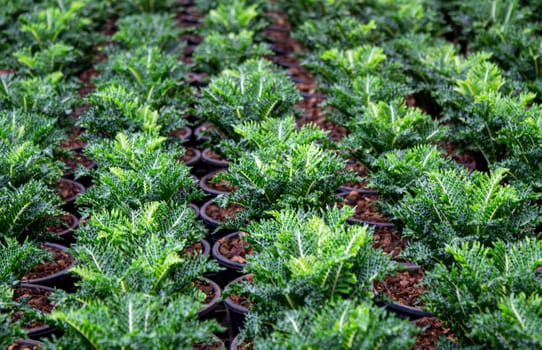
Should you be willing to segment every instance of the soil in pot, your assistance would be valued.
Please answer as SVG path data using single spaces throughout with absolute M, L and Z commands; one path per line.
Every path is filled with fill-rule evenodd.
M 244 339 L 240 344 L 239 341 L 239 336 L 236 336 L 232 342 L 231 345 L 230 350 L 251 350 L 254 348 L 253 341 L 249 339 Z
M 193 165 L 200 161 L 201 159 L 201 152 L 195 148 L 193 147 L 184 147 L 185 151 L 184 155 L 182 156 L 177 158 L 177 160 L 183 162 L 187 165 Z
M 234 219 L 235 215 L 240 212 L 244 210 L 243 207 L 233 203 L 228 205 L 224 208 L 220 207 L 217 203 L 211 202 L 205 208 L 204 212 L 206 216 L 218 223 L 225 223 L 230 219 Z
M 373 193 L 362 193 L 354 190 L 342 195 L 345 200 L 345 204 L 352 207 L 355 207 L 355 212 L 352 218 L 356 221 L 360 221 L 369 223 L 384 224 L 389 224 L 388 220 L 379 210 L 376 205 L 376 201 L 378 200 L 379 196 Z M 342 203 L 338 203 L 338 206 L 342 206 Z
M 215 176 L 216 175 L 221 172 L 225 172 L 225 170 L 220 170 L 209 174 L 203 177 L 200 182 L 200 187 L 206 192 L 212 194 L 216 194 L 227 193 L 232 192 L 237 190 L 237 187 L 232 185 L 225 180 L 213 181 Z
M 60 142 L 61 149 L 62 148 L 66 150 L 76 150 L 81 149 L 87 145 L 87 142 L 80 139 L 79 136 L 82 130 L 78 127 L 74 127 L 74 131 L 71 133 L 67 135 L 67 139 Z
M 238 235 L 229 235 L 218 240 L 219 244 L 219 250 L 220 254 L 229 260 L 238 263 L 242 264 L 246 264 L 246 255 L 253 255 L 253 249 L 249 245 L 247 241 L 237 234 Z
M 391 298 L 394 302 L 399 304 L 417 308 L 418 308 L 424 304 L 419 301 L 419 297 L 427 291 L 426 287 L 420 285 L 424 276 L 424 272 L 421 268 L 416 270 L 406 271 L 399 271 L 393 276 L 386 276 L 383 281 L 373 283 L 377 292 L 385 294 Z
M 412 349 L 415 350 L 432 350 L 436 349 L 436 344 L 441 337 L 445 337 L 453 341 L 455 337 L 449 328 L 445 327 L 440 320 L 434 317 L 423 317 L 413 322 L 416 326 L 423 329 L 422 333 L 418 335 L 415 343 Z
M 240 295 L 233 293 L 228 296 L 229 299 L 235 304 L 247 309 L 249 309 L 254 302 L 254 301 L 247 296 L 245 295 Z M 247 274 L 240 277 L 236 280 L 231 283 L 240 283 L 241 281 L 245 281 L 249 283 L 253 283 L 253 274 Z
M 202 151 L 202 156 L 203 162 L 216 167 L 227 167 L 228 165 L 228 160 L 221 154 L 209 148 L 207 148 Z
M 71 266 L 75 260 L 71 255 L 61 249 L 51 246 L 42 244 L 40 248 L 47 251 L 52 255 L 52 260 L 43 262 L 44 263 L 39 264 L 33 268 L 21 278 L 21 282 L 28 282 L 29 280 L 33 280 L 42 278 L 50 276 L 59 272 L 67 270 Z
M 170 132 L 169 136 L 180 139 L 182 141 L 188 141 L 192 134 L 192 132 L 190 128 L 185 126 L 186 127 L 178 128 Z
M 50 289 L 40 288 L 41 287 L 32 288 L 22 285 L 14 288 L 14 294 L 13 299 L 18 302 L 22 302 L 26 299 L 26 304 L 32 308 L 47 314 L 53 310 L 55 306 L 49 297 L 52 292 Z M 47 326 L 44 322 L 38 321 L 33 321 L 23 326 L 27 329 L 30 330 L 38 327 Z M 16 313 L 13 320 L 11 321 L 15 322 L 19 320 L 22 314 Z
M 52 225 L 46 228 L 47 232 L 61 236 L 66 234 L 74 230 L 78 226 L 79 222 L 77 218 L 72 214 L 67 213 L 57 216 L 60 221 L 59 223 Z
M 212 285 L 204 280 L 195 280 L 194 283 L 197 289 L 205 293 L 206 297 L 204 301 L 202 301 L 202 304 L 208 305 L 215 297 L 215 290 Z
M 62 179 L 56 183 L 59 190 L 59 194 L 62 200 L 66 202 L 70 202 L 74 200 L 79 195 L 84 192 L 84 187 L 80 184 L 74 181 L 69 180 L 65 179 Z
M 60 158 L 62 162 L 66 164 L 71 171 L 65 171 L 65 174 L 73 173 L 77 169 L 78 165 L 82 165 L 84 167 L 88 169 L 93 168 L 97 165 L 95 161 L 87 157 L 83 154 L 76 151 L 73 155 L 67 156 L 61 156 Z
M 37 341 L 29 340 L 26 339 L 22 340 L 22 339 L 16 341 L 12 344 L 7 347 L 7 350 L 35 350 L 39 349 L 41 343 Z
M 381 248 L 385 252 L 395 257 L 403 250 L 407 247 L 408 241 L 406 238 L 402 238 L 400 234 L 392 227 L 384 226 L 377 226 L 374 228 L 373 239 L 373 248 Z
M 197 343 L 193 345 L 193 349 L 198 350 L 221 350 L 225 349 L 225 346 L 223 342 L 218 340 L 213 344 L 209 344 Z
M 184 256 L 185 255 L 191 258 L 195 256 L 195 254 L 200 254 L 198 255 L 205 254 L 209 254 L 210 249 L 207 242 L 202 241 L 198 241 L 183 249 Z

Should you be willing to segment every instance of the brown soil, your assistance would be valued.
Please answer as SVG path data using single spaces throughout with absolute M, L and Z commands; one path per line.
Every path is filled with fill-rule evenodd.
M 252 300 L 244 295 L 230 294 L 229 297 L 235 304 L 240 305 L 246 308 L 250 308 L 250 306 L 255 302 Z M 248 274 L 242 277 L 245 277 L 241 280 L 246 281 L 249 283 L 253 283 L 253 274 Z
M 223 156 L 223 155 L 216 152 L 211 149 L 206 149 L 204 152 L 206 156 L 207 157 L 214 160 L 224 162 L 228 160 Z
M 406 271 L 398 272 L 393 276 L 386 276 L 383 281 L 374 283 L 375 289 L 379 292 L 385 293 L 387 295 L 394 301 L 400 304 L 413 307 L 418 307 L 424 304 L 418 301 L 419 297 L 427 291 L 427 288 L 419 285 L 423 279 L 424 275 L 423 270 L 420 270 L 412 272 Z
M 205 293 L 206 297 L 206 299 L 201 303 L 205 304 L 209 304 L 212 301 L 215 296 L 215 291 L 212 285 L 203 280 L 196 280 L 193 282 L 197 289 L 198 289 Z
M 176 159 L 178 160 L 185 163 L 191 161 L 197 155 L 194 148 L 192 147 L 184 147 L 185 151 L 185 153 L 180 157 Z
M 31 344 L 24 344 L 16 342 L 17 343 L 12 344 L 8 346 L 7 350 L 35 350 L 39 349 L 39 345 L 35 344 L 29 345 Z
M 219 240 L 219 252 L 225 257 L 233 262 L 242 263 L 242 264 L 246 263 L 246 255 L 253 255 L 253 249 L 249 245 L 247 241 L 242 238 L 238 236 L 232 237 L 224 237 Z
M 76 222 L 73 216 L 69 214 L 63 214 L 58 216 L 59 220 L 62 222 L 48 227 L 46 229 L 47 232 L 59 234 L 69 229 L 74 227 Z
M 392 227 L 375 227 L 373 237 L 373 248 L 381 248 L 384 252 L 389 253 L 393 256 L 397 256 L 402 250 L 406 248 L 408 242 L 406 238 L 402 238 L 400 234 Z
M 196 242 L 191 245 L 185 248 L 184 247 L 183 253 L 189 257 L 194 257 L 194 256 L 196 252 L 200 254 L 203 253 L 204 247 L 202 243 L 200 242 Z
M 450 329 L 443 326 L 442 322 L 436 318 L 429 318 L 425 317 L 414 321 L 417 327 L 424 329 L 424 331 L 420 334 L 418 336 L 414 345 L 413 350 L 431 350 L 436 349 L 436 344 L 440 338 L 443 336 L 453 341 L 455 338 Z
M 185 128 L 178 128 L 172 131 L 171 131 L 169 135 L 175 137 L 182 139 L 184 139 L 189 133 L 189 129 Z
M 79 138 L 80 132 L 81 134 L 81 129 L 77 127 L 74 127 L 74 131 L 66 136 L 69 138 L 60 142 L 60 146 L 64 149 L 68 150 L 80 148 L 87 146 L 87 142 L 80 139 Z
M 370 222 L 387 223 L 388 219 L 381 214 L 375 204 L 375 202 L 379 196 L 372 194 L 361 194 L 356 191 L 351 191 L 344 195 L 343 195 L 346 205 L 353 207 L 355 206 L 355 213 L 353 216 L 354 219 Z M 342 203 L 338 203 L 338 207 L 342 206 Z
M 211 218 L 217 221 L 221 222 L 225 222 L 229 219 L 233 219 L 236 213 L 240 212 L 244 209 L 242 207 L 236 204 L 231 204 L 225 207 L 226 208 L 221 208 L 217 203 L 212 203 L 207 206 L 205 213 Z
M 14 288 L 14 295 L 13 299 L 18 302 L 23 302 L 23 300 L 26 300 L 26 304 L 32 308 L 40 311 L 47 314 L 51 312 L 55 306 L 49 298 L 51 292 L 38 288 L 30 288 L 18 286 Z M 40 321 L 39 321 L 35 321 L 23 326 L 27 329 L 39 327 L 46 324 Z M 16 312 L 12 320 L 14 322 L 18 321 L 22 315 Z
M 437 144 L 443 148 L 446 153 L 446 157 L 453 159 L 457 163 L 469 170 L 476 170 L 477 166 L 475 159 L 471 155 L 464 153 L 457 153 L 455 145 L 449 142 L 443 143 L 442 142 Z
M 73 155 L 69 156 L 62 156 L 60 157 L 61 161 L 67 165 L 72 171 L 76 170 L 78 165 L 80 164 L 84 167 L 86 168 L 90 168 L 96 165 L 95 161 L 91 159 L 80 153 L 74 153 Z
M 217 182 L 212 181 L 214 177 L 215 176 L 211 176 L 205 181 L 205 185 L 208 187 L 218 191 L 228 192 L 232 192 L 237 190 L 237 187 L 230 184 L 225 180 L 221 180 Z
M 27 281 L 31 279 L 35 279 L 49 276 L 66 269 L 73 263 L 74 259 L 71 255 L 59 249 L 54 248 L 42 245 L 42 249 L 47 251 L 51 253 L 53 260 L 49 261 L 39 264 L 32 269 L 21 278 L 22 281 Z
M 357 189 L 367 189 L 367 183 L 364 179 L 368 178 L 368 171 L 365 165 L 360 163 L 357 161 L 353 161 L 346 164 L 345 169 L 349 170 L 353 170 L 356 174 L 362 178 L 363 180 L 359 182 L 350 183 L 346 183 L 342 186 L 344 186 Z
M 83 193 L 82 192 L 81 188 L 74 183 L 70 181 L 62 181 L 62 180 L 57 182 L 57 186 L 59 190 L 59 194 L 61 198 L 65 201 L 81 193 Z
M 197 343 L 193 345 L 193 349 L 198 350 L 221 350 L 225 349 L 224 345 L 222 342 L 218 341 L 217 342 L 213 344 L 209 344 Z
M 252 350 L 254 346 L 253 342 L 250 340 L 246 340 L 239 344 L 238 345 L 237 350 Z

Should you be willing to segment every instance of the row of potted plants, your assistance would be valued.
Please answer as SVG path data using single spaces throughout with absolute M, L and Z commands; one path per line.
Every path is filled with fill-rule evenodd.
M 65 128 L 79 101 L 75 73 L 86 64 L 95 38 L 96 21 L 83 15 L 90 9 L 84 2 L 58 3 L 46 1 L 35 6 L 25 2 L 10 3 L 2 7 L 2 50 L 0 102 L 1 185 L 0 208 L 2 279 L 2 298 L 1 307 L 2 329 L 0 344 L 5 347 L 12 346 L 17 337 L 36 337 L 52 332 L 52 328 L 44 323 L 47 314 L 54 306 L 51 297 L 52 288 L 31 283 L 69 287 L 65 273 L 75 262 L 64 246 L 44 242 L 64 238 L 79 224 L 70 204 L 85 188 L 67 178 L 76 166 L 71 160 L 81 156 L 58 146 L 66 137 Z
M 445 5 L 435 2 L 444 23 L 455 23 L 456 34 L 424 26 L 435 14 L 415 13 L 422 16 L 421 26 L 403 27 L 414 12 L 399 12 L 404 18 L 385 16 L 389 21 L 381 27 L 364 13 L 350 13 L 356 26 L 349 31 L 338 25 L 337 19 L 342 10 L 350 10 L 347 4 L 323 4 L 306 10 L 317 18 L 297 28 L 295 36 L 309 46 L 309 53 L 304 53 L 306 64 L 319 78 L 320 87 L 327 97 L 324 103 L 330 120 L 348 127 L 349 133 L 338 145 L 369 168 L 369 185 L 381 193 L 381 210 L 392 218 L 403 237 L 409 237 L 409 247 L 399 256 L 421 264 L 427 271 L 424 284 L 429 290 L 422 298 L 426 308 L 435 312 L 455 334 L 454 345 L 462 347 L 480 345 L 495 348 L 537 348 L 538 336 L 531 328 L 517 325 L 528 319 L 533 324 L 540 324 L 540 315 L 531 311 L 539 307 L 541 253 L 539 245 L 538 170 L 533 166 L 540 147 L 537 135 L 537 78 L 531 74 L 518 73 L 519 68 L 536 64 L 536 39 L 528 28 L 538 21 L 527 16 L 529 5 L 512 2 L 486 1 L 478 9 L 453 2 Z M 451 160 L 439 146 L 446 142 L 475 156 L 477 169 L 468 172 Z M 502 293 L 493 293 L 492 281 L 482 276 L 490 271 L 502 276 Z M 416 47 L 415 60 L 406 58 L 405 44 Z M 391 25 L 404 28 L 400 38 L 384 29 Z M 520 261 L 525 270 L 513 265 L 497 265 L 509 259 Z M 283 4 L 289 14 L 301 16 L 301 9 Z M 442 40 L 428 41 L 440 34 L 446 39 L 458 40 L 461 46 Z M 510 281 L 523 278 L 528 279 L 523 288 Z M 511 48 L 520 59 L 504 58 Z M 522 45 L 530 54 L 522 55 L 516 45 Z M 384 9 L 376 5 L 370 9 L 381 14 Z M 315 35 L 317 28 L 332 35 Z M 519 310 L 515 318 L 510 317 L 512 309 Z M 466 17 L 474 23 L 462 22 Z M 361 42 L 347 40 L 351 36 Z

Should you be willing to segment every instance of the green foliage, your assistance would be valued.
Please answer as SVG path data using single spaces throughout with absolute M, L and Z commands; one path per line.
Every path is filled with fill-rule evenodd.
M 44 155 L 52 155 L 55 147 L 64 136 L 64 132 L 56 127 L 56 118 L 49 117 L 45 115 L 36 113 L 26 113 L 19 110 L 6 110 L 0 110 L 0 139 L 15 144 L 30 143 L 39 147 Z
M 108 210 L 94 211 L 89 223 L 77 231 L 78 241 L 73 250 L 74 256 L 79 262 L 72 272 L 81 277 L 79 294 L 100 298 L 108 296 L 112 293 L 134 291 L 153 294 L 170 293 L 196 294 L 193 281 L 201 276 L 204 272 L 217 270 L 216 261 L 208 261 L 207 257 L 196 255 L 192 257 L 182 253 L 184 249 L 204 236 L 204 227 L 195 221 L 195 214 L 192 208 L 187 205 L 169 205 L 163 202 L 150 202 L 142 205 L 141 209 L 130 211 L 115 208 Z
M 400 66 L 394 63 L 389 62 L 382 48 L 374 46 L 365 45 L 351 49 L 341 50 L 334 48 L 323 51 L 317 59 L 307 62 L 307 66 L 313 70 L 323 83 L 321 89 L 328 96 L 323 105 L 333 107 L 328 118 L 335 122 L 346 126 L 359 115 L 364 113 L 373 104 L 383 101 L 402 98 L 409 93 L 408 87 L 402 83 L 406 80 L 400 70 Z
M 74 47 L 61 42 L 57 42 L 39 51 L 35 52 L 29 47 L 24 47 L 14 53 L 14 55 L 20 64 L 22 64 L 26 73 L 32 76 L 41 76 L 59 71 L 66 73 L 74 73 L 77 71 L 68 69 L 66 67 L 75 64 L 80 59 L 81 53 L 74 49 Z M 73 69 L 79 70 L 80 66 Z
M 239 136 L 233 131 L 236 125 L 249 121 L 261 121 L 271 117 L 280 118 L 292 113 L 294 103 L 301 99 L 299 91 L 285 74 L 274 69 L 270 62 L 261 59 L 248 61 L 235 70 L 226 70 L 211 81 L 208 87 L 202 90 L 202 96 L 197 107 L 198 114 L 204 117 L 215 125 L 219 131 L 231 139 L 239 140 Z
M 511 174 L 514 178 L 531 185 L 536 191 L 540 192 L 542 187 L 541 181 L 542 177 L 542 113 L 540 105 L 535 104 L 530 106 L 524 106 L 525 110 L 520 114 L 521 106 L 513 106 L 513 111 L 518 114 L 518 118 L 514 120 L 508 120 L 499 131 L 496 138 L 496 142 L 506 147 L 507 151 L 506 157 L 497 165 L 510 168 Z
M 159 132 L 163 126 L 167 128 L 170 125 L 167 114 L 164 120 L 161 115 L 150 106 L 142 101 L 136 93 L 121 85 L 113 83 L 110 85 L 104 86 L 87 97 L 87 100 L 92 106 L 87 113 L 79 117 L 77 122 L 80 126 L 85 128 L 84 137 L 92 139 L 97 138 L 113 138 L 118 132 L 137 132 L 144 131 L 154 133 Z
M 70 1 L 66 8 L 61 2 L 57 3 L 58 7 L 49 7 L 22 15 L 19 20 L 21 24 L 20 28 L 21 32 L 26 33 L 28 40 L 31 40 L 41 48 L 44 48 L 61 40 L 65 42 L 69 45 L 89 45 L 80 36 L 85 27 L 90 24 L 90 19 L 80 15 L 81 10 L 86 5 L 86 1 Z
M 354 17 L 325 19 L 318 18 L 304 22 L 292 33 L 292 37 L 314 50 L 321 52 L 327 50 L 331 47 L 335 47 L 341 50 L 359 47 L 369 42 L 374 42 L 379 33 L 373 20 L 365 23 Z
M 169 132 L 180 125 L 175 119 L 182 121 L 180 116 L 186 107 L 186 103 L 189 97 L 189 87 L 186 83 L 187 71 L 184 63 L 178 60 L 177 54 L 168 54 L 155 47 L 142 46 L 126 51 L 114 51 L 109 53 L 108 59 L 101 68 L 102 73 L 97 79 L 98 90 L 107 89 L 111 87 L 120 86 L 138 97 L 140 101 L 161 112 L 161 118 L 168 120 L 163 124 Z
M 66 80 L 61 72 L 56 72 L 44 76 L 28 78 L 16 78 L 12 75 L 0 75 L 0 109 L 18 109 L 28 113 L 37 113 L 46 115 L 52 118 L 60 118 L 65 117 L 71 113 L 80 100 L 76 92 L 76 86 L 73 82 Z
M 383 153 L 398 149 L 404 149 L 437 140 L 441 137 L 443 128 L 427 114 L 423 113 L 420 109 L 407 107 L 403 100 L 394 100 L 388 103 L 384 102 L 373 103 L 369 102 L 365 112 L 356 118 L 352 118 L 347 125 L 351 133 L 341 142 L 341 148 L 351 153 L 353 157 L 365 164 L 370 164 Z
M 16 188 L 10 186 L 0 187 L 0 226 L 5 236 L 14 238 L 21 240 L 27 237 L 31 239 L 43 234 L 45 228 L 55 222 L 53 218 L 59 214 L 60 197 L 41 182 L 30 180 L 30 181 Z
M 35 266 L 49 258 L 50 258 L 50 253 L 45 250 L 41 249 L 35 244 L 26 240 L 22 243 L 20 243 L 14 239 L 2 235 L 0 238 L 0 285 L 11 285 L 20 280 L 21 277 Z
M 17 302 L 13 301 L 13 287 L 6 283 L 0 283 L 0 346 L 7 349 L 16 339 L 24 338 L 26 335 L 26 331 L 23 327 L 24 322 L 31 313 L 29 310 L 25 309 Z M 14 322 L 12 319 L 16 314 L 23 317 Z
M 540 337 L 537 326 L 541 323 L 540 306 L 540 297 L 542 290 L 542 279 L 537 269 L 542 265 L 542 245 L 540 241 L 526 239 L 516 243 L 494 242 L 492 249 L 476 242 L 450 246 L 446 248 L 453 258 L 453 262 L 448 265 L 440 263 L 436 265 L 433 271 L 426 274 L 424 282 L 430 289 L 423 297 L 427 306 L 435 312 L 452 330 L 460 340 L 466 340 L 470 343 L 485 345 L 495 349 L 517 349 L 536 348 L 540 346 Z
M 355 4 L 355 0 L 302 0 L 296 1 L 278 0 L 275 5 L 284 11 L 287 15 L 290 22 L 296 24 L 300 24 L 312 19 L 329 18 L 342 18 L 350 16 L 349 10 Z
M 166 12 L 172 10 L 170 9 L 175 8 L 175 0 L 133 0 L 131 1 L 123 1 L 118 4 L 118 8 L 122 14 L 126 15 L 130 15 L 144 13 Z
M 244 152 L 235 159 L 230 161 L 228 173 L 220 173 L 216 179 L 223 179 L 239 189 L 223 197 L 223 202 L 240 204 L 245 209 L 239 217 L 253 218 L 263 215 L 265 211 L 273 209 L 278 210 L 285 208 L 322 208 L 338 199 L 334 193 L 339 186 L 346 182 L 352 182 L 357 178 L 353 172 L 345 170 L 345 161 L 333 151 L 326 149 L 315 141 L 315 136 L 322 135 L 319 131 L 309 128 L 303 128 L 297 132 L 294 118 L 289 118 L 282 121 L 267 121 L 261 131 L 267 133 L 266 138 L 275 141 L 261 146 L 251 151 Z M 253 123 L 247 125 L 240 130 L 256 130 L 260 128 L 259 124 Z
M 93 300 L 74 305 L 64 310 L 54 310 L 51 317 L 59 322 L 66 333 L 54 343 L 50 343 L 43 348 L 48 349 L 72 349 L 76 347 L 80 349 L 113 349 L 117 350 L 129 348 L 148 349 L 192 349 L 197 342 L 213 343 L 217 340 L 212 338 L 211 333 L 223 330 L 215 321 L 197 321 L 197 305 L 191 298 L 181 295 L 177 295 L 169 297 L 148 295 L 143 293 L 115 293 L 109 298 L 102 300 Z
M 147 134 L 136 134 L 129 137 L 123 134 L 119 134 L 115 141 L 104 141 L 89 148 L 88 154 L 99 162 L 100 166 L 95 173 L 95 181 L 97 185 L 90 188 L 76 200 L 78 204 L 96 209 L 103 208 L 111 208 L 136 209 L 151 201 L 162 201 L 169 202 L 179 200 L 187 203 L 194 199 L 199 198 L 201 193 L 197 188 L 195 179 L 191 177 L 189 173 L 190 169 L 183 163 L 176 160 L 181 154 L 178 149 L 170 148 L 171 152 L 166 152 L 160 145 L 164 142 L 164 138 L 157 138 Z
M 197 46 L 194 51 L 193 56 L 197 68 L 210 74 L 217 74 L 226 69 L 233 69 L 249 59 L 272 53 L 267 44 L 254 42 L 254 32 L 243 30 L 238 33 L 224 33 L 212 32 L 208 33 L 202 43 Z
M 55 183 L 62 174 L 61 165 L 56 162 L 49 156 L 42 151 L 39 147 L 28 141 L 14 143 L 0 138 L 0 187 L 4 187 L 9 184 L 15 187 L 22 185 L 32 179 L 42 181 L 43 183 L 51 185 Z
M 259 7 L 263 5 L 263 1 L 229 0 L 227 1 L 219 2 L 215 8 L 208 11 L 204 19 L 204 30 L 208 32 L 216 32 L 224 34 L 229 33 L 238 33 L 244 30 L 250 30 L 256 32 L 260 31 L 266 24 L 262 17 L 262 11 Z
M 465 170 L 434 171 L 423 177 L 413 189 L 414 195 L 407 193 L 393 211 L 394 217 L 404 224 L 403 237 L 412 237 L 414 240 L 407 249 L 405 255 L 429 267 L 436 261 L 449 261 L 450 257 L 443 247 L 447 243 L 458 243 L 477 240 L 489 246 L 497 240 L 513 241 L 530 234 L 531 229 L 539 220 L 539 209 L 531 202 L 529 192 L 523 189 L 501 184 L 507 175 L 507 169 L 497 169 L 490 175 L 476 171 L 470 174 Z
M 246 239 L 254 250 L 254 254 L 248 257 L 245 271 L 254 273 L 253 283 L 244 285 L 245 291 L 254 302 L 250 311 L 260 313 L 263 318 L 269 317 L 273 318 L 281 310 L 299 308 L 305 306 L 319 307 L 329 301 L 347 299 L 357 300 L 371 297 L 372 283 L 382 279 L 386 273 L 392 270 L 392 262 L 383 252 L 372 248 L 372 233 L 366 225 L 347 225 L 346 220 L 354 212 L 352 208 L 339 209 L 335 208 L 319 212 L 312 211 L 306 212 L 290 209 L 270 212 L 272 218 L 249 224 Z
M 140 13 L 120 18 L 116 23 L 118 30 L 113 36 L 116 44 L 125 49 L 133 49 L 144 46 L 155 47 L 165 51 L 175 50 L 179 48 L 179 36 L 183 33 L 181 29 L 176 27 L 174 16 L 162 13 Z
M 415 340 L 416 328 L 407 322 L 390 315 L 386 315 L 382 309 L 365 303 L 358 304 L 351 301 L 341 301 L 327 305 L 320 309 L 308 308 L 282 313 L 271 334 L 255 334 L 254 341 L 254 349 L 268 350 L 275 349 L 326 349 L 405 349 L 411 348 Z
M 383 154 L 373 163 L 369 178 L 369 187 L 377 189 L 382 198 L 390 204 L 394 204 L 402 198 L 405 193 L 412 193 L 412 188 L 424 177 L 430 172 L 445 169 L 452 169 L 457 167 L 451 159 L 445 158 L 443 152 L 435 146 L 427 145 L 419 145 L 411 148 L 391 151 Z

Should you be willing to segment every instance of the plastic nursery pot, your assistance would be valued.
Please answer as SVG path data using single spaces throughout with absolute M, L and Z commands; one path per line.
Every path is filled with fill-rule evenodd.
M 79 182 L 67 179 L 62 178 L 58 181 L 59 195 L 64 203 L 61 207 L 66 211 L 76 215 L 77 213 L 77 209 L 75 203 L 76 198 L 85 192 L 85 187 Z
M 246 264 L 244 261 L 244 257 L 251 254 L 251 250 L 246 241 L 242 239 L 240 230 L 229 234 L 217 240 L 212 247 L 212 256 L 218 261 L 220 265 L 225 267 L 227 269 L 217 272 L 215 278 L 219 285 L 224 286 L 241 275 L 243 269 Z M 222 254 L 222 249 L 229 249 L 226 253 Z
M 436 317 L 432 312 L 426 311 L 420 308 L 403 304 L 393 301 L 388 301 L 384 303 L 385 308 L 390 312 L 394 313 L 398 317 L 404 319 L 412 320 L 416 320 L 423 317 Z M 407 272 L 410 274 L 414 274 L 419 272 L 422 268 L 418 265 L 410 263 L 400 262 L 401 267 L 397 272 Z M 375 289 L 375 294 L 378 295 L 378 293 Z
M 185 165 L 190 166 L 194 166 L 200 162 L 201 160 L 201 151 L 194 147 L 184 146 L 185 152 L 183 156 L 176 159 L 184 163 Z
M 239 333 L 239 330 L 243 325 L 245 319 L 245 315 L 249 312 L 249 307 L 236 303 L 229 295 L 224 301 L 229 318 L 230 322 L 231 329 L 233 334 Z M 231 282 L 226 286 L 225 290 L 227 290 L 229 286 L 239 283 L 243 281 L 247 281 L 251 282 L 252 274 L 247 274 L 237 278 Z
M 238 334 L 232 341 L 229 348 L 230 350 L 247 349 L 252 349 L 251 345 L 249 344 L 252 344 L 252 341 L 248 340 L 246 340 L 240 343 L 240 335 Z M 250 346 L 248 347 L 245 346 Z
M 174 130 L 169 133 L 169 136 L 183 143 L 188 142 L 191 138 L 192 134 L 192 130 L 189 126 L 185 126 Z
M 229 205 L 225 208 L 221 208 L 215 203 L 214 199 L 210 199 L 203 204 L 200 209 L 200 215 L 203 220 L 205 224 L 211 228 L 216 228 L 222 224 L 225 223 L 227 218 L 233 218 L 237 212 L 242 211 L 242 208 L 234 204 Z M 216 213 L 212 212 L 216 210 Z
M 221 172 L 225 172 L 225 169 L 220 169 L 207 174 L 200 179 L 199 185 L 202 190 L 208 194 L 215 196 L 221 194 L 226 194 L 232 192 L 235 188 L 224 181 L 220 181 L 219 183 L 212 183 L 211 181 L 214 176 Z
M 71 213 L 66 213 L 58 216 L 60 220 L 61 220 L 63 224 L 58 224 L 51 226 L 46 229 L 48 233 L 56 235 L 60 239 L 64 242 L 69 243 L 73 242 L 73 232 L 79 225 L 79 220 L 76 216 Z
M 211 248 L 209 242 L 203 239 L 202 239 L 185 248 L 184 253 L 191 257 L 195 254 L 197 253 L 204 256 L 210 256 Z
M 196 205 L 192 203 L 190 203 L 189 206 L 194 212 L 195 214 L 195 218 L 198 218 L 200 215 L 200 208 Z
M 198 318 L 201 320 L 210 318 L 212 312 L 216 309 L 220 302 L 221 298 L 221 290 L 219 286 L 213 281 L 207 278 L 203 277 L 199 280 L 202 284 L 212 288 L 212 297 L 209 301 L 205 303 L 203 308 L 198 311 Z M 201 284 L 199 286 L 203 287 Z M 207 294 L 207 293 L 203 290 Z
M 27 339 L 18 339 L 6 349 L 11 350 L 35 350 L 39 349 L 41 345 L 44 345 L 40 342 L 35 340 Z
M 32 300 L 34 296 L 41 301 L 45 300 L 49 300 L 48 297 L 55 289 L 46 286 L 26 283 L 22 283 L 15 287 L 15 294 L 17 294 L 17 290 L 27 290 L 32 294 L 28 296 Z M 49 336 L 58 330 L 56 328 L 47 324 L 43 324 L 27 329 L 27 336 L 32 339 L 37 339 L 43 337 Z M 17 297 L 27 297 L 27 294 L 22 295 Z
M 216 168 L 224 168 L 228 167 L 229 162 L 222 156 L 211 149 L 207 148 L 202 151 L 202 159 L 203 163 L 207 164 Z
M 25 279 L 24 275 L 21 283 L 36 285 L 41 285 L 51 287 L 56 287 L 68 290 L 74 289 L 74 279 L 70 276 L 69 271 L 76 263 L 76 259 L 67 252 L 67 247 L 57 244 L 47 242 L 43 244 L 43 249 L 51 250 L 61 252 L 61 254 L 56 253 L 57 258 L 54 262 L 46 262 L 37 266 L 38 267 L 42 266 L 44 268 L 34 272 L 39 275 L 45 274 L 47 275 L 40 277 Z M 67 258 L 68 260 L 60 271 L 54 265 L 58 265 L 59 261 L 64 262 Z M 47 274 L 51 270 L 52 274 Z M 55 254 L 52 253 L 54 258 Z

